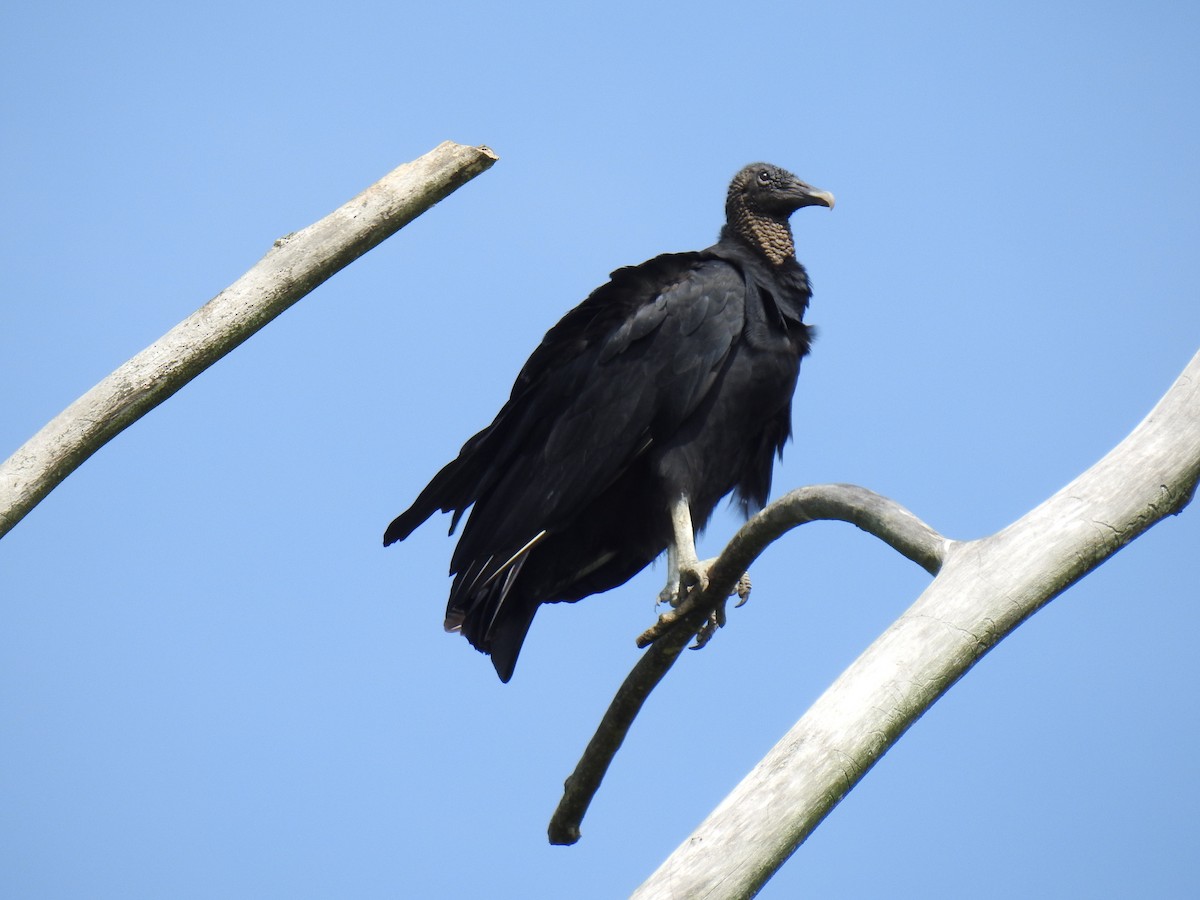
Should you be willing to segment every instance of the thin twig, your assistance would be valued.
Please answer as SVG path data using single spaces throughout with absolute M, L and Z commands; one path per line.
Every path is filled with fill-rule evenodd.
M 740 577 L 767 546 L 794 527 L 814 520 L 836 520 L 849 522 L 879 538 L 932 574 L 937 574 L 950 542 L 907 510 L 879 494 L 855 485 L 834 484 L 801 487 L 780 498 L 749 519 L 728 543 L 709 571 L 709 587 L 696 597 L 690 597 L 672 614 L 670 626 L 655 634 L 652 644 L 623 682 L 571 776 L 564 782 L 564 793 L 552 817 L 548 831 L 551 844 L 572 844 L 579 840 L 581 820 L 642 705 L 713 610 L 729 596 Z

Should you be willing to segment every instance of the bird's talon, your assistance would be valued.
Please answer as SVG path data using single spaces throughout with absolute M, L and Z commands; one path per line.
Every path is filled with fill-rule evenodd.
M 749 573 L 743 573 L 736 584 L 734 590 L 739 599 L 735 606 L 736 609 L 742 606 L 749 600 L 752 586 Z
M 696 635 L 695 643 L 689 649 L 698 650 L 706 646 L 711 640 L 718 628 L 724 627 L 726 620 L 723 602 L 710 615 Z
M 679 599 L 678 590 L 670 587 L 665 587 L 658 593 L 655 604 L 656 609 L 663 604 L 667 604 L 673 608 L 678 606 Z
M 680 589 L 679 594 L 683 596 L 702 593 L 708 588 L 709 580 L 706 571 L 699 564 L 680 571 Z

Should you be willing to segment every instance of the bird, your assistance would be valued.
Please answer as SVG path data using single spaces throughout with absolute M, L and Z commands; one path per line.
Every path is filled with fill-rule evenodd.
M 737 172 L 726 194 L 725 219 L 716 243 L 704 250 L 661 254 L 639 265 L 622 267 L 549 330 L 518 373 L 508 399 L 489 426 L 473 435 L 385 531 L 384 546 L 401 541 L 437 512 L 451 513 L 450 535 L 471 509 L 451 558 L 445 630 L 461 632 L 475 648 L 489 655 L 501 682 L 509 682 L 536 611 L 544 603 L 573 602 L 620 586 L 667 551 L 669 576 L 663 597 L 707 585 L 707 564 L 698 560 L 694 542 L 722 498 L 731 493 L 745 516 L 766 504 L 775 460 L 792 434 L 791 405 L 802 358 L 808 353 L 815 331 L 803 321 L 812 294 L 806 270 L 796 258 L 790 215 L 807 206 L 834 207 L 834 197 L 775 165 L 754 162 Z

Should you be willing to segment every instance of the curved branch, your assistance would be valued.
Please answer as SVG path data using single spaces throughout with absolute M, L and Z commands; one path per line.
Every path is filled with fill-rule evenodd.
M 939 574 L 913 605 L 849 667 L 733 791 L 634 894 L 635 898 L 741 898 L 753 896 L 868 770 L 931 705 L 996 644 L 1041 607 L 1157 522 L 1188 505 L 1200 479 L 1200 357 L 1198 353 L 1151 413 L 1124 441 L 1084 474 L 1016 522 L 990 537 L 953 545 Z
M 639 646 L 651 645 L 620 687 L 573 773 L 564 784 L 564 793 L 552 817 L 548 831 L 551 844 L 574 844 L 580 837 L 580 824 L 592 799 L 642 705 L 713 610 L 729 596 L 739 577 L 769 545 L 792 528 L 816 520 L 837 520 L 849 522 L 879 538 L 933 574 L 937 574 L 950 542 L 902 506 L 865 488 L 846 484 L 806 486 L 785 494 L 747 521 L 728 543 L 709 571 L 709 589 L 687 601 L 639 639 Z
M 110 439 L 167 398 L 324 281 L 494 163 L 498 157 L 489 149 L 445 142 L 417 160 L 402 165 L 325 218 L 278 241 L 256 266 L 145 350 L 132 358 L 69 406 L 0 466 L 0 537 L 7 533 L 47 494 Z
M 863 487 L 849 484 L 826 484 L 797 488 L 770 504 L 746 522 L 731 539 L 714 564 L 710 579 L 732 575 L 732 580 L 717 585 L 727 597 L 735 581 L 770 544 L 791 529 L 811 521 L 832 520 L 848 522 L 878 538 L 933 575 L 938 574 L 950 542 L 908 510 L 894 501 Z

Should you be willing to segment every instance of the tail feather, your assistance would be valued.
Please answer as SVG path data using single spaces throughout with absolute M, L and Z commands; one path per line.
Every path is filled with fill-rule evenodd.
M 518 657 L 539 605 L 537 600 L 521 595 L 510 594 L 503 605 L 495 611 L 494 616 L 488 616 L 486 607 L 473 610 L 464 617 L 461 628 L 462 634 L 479 650 L 488 655 L 501 681 L 507 683 L 512 677 Z
M 458 582 L 452 589 L 446 617 L 446 626 L 449 631 L 455 627 L 478 649 L 489 655 L 500 679 L 507 683 L 511 678 L 522 646 L 540 602 L 539 598 L 527 596 L 520 586 L 520 573 L 531 549 L 537 542 L 531 541 L 502 566 L 492 571 L 482 583 L 478 572 L 469 578 L 469 583 L 460 588 Z M 459 577 L 465 581 L 472 573 L 468 572 Z
M 512 677 L 518 657 L 538 607 L 539 603 L 522 598 L 521 603 L 510 606 L 504 616 L 494 624 L 491 635 L 490 657 L 497 674 L 502 682 L 507 683 Z

